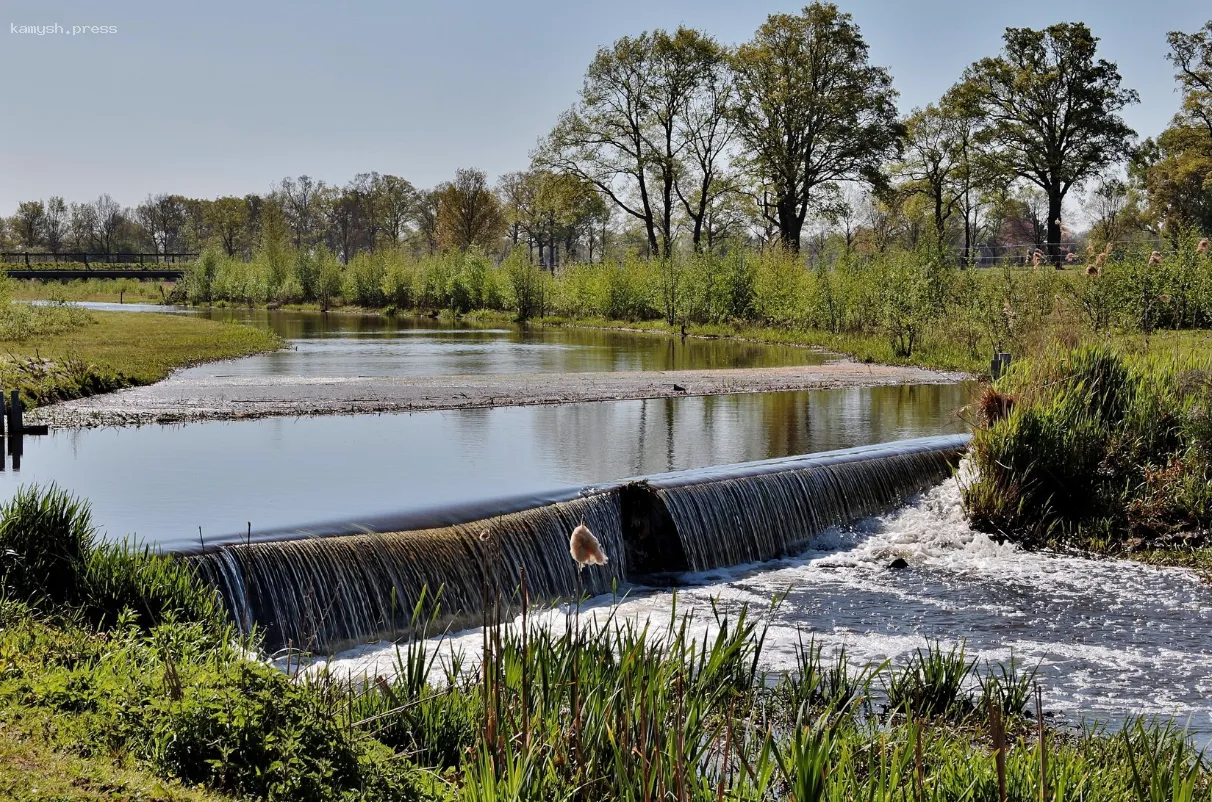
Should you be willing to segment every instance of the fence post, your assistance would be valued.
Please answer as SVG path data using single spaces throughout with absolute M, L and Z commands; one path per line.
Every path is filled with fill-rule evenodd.
M 10 391 L 9 407 L 9 431 L 11 435 L 20 435 L 23 427 L 22 416 L 22 404 L 18 390 L 15 389 Z

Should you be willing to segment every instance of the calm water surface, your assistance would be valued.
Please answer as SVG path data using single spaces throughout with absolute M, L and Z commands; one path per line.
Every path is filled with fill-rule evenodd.
M 658 334 L 558 327 L 493 325 L 486 326 L 416 317 L 238 309 L 191 309 L 150 305 L 89 303 L 81 305 L 101 311 L 127 311 L 195 314 L 218 320 L 236 321 L 273 330 L 289 342 L 289 349 L 265 355 L 207 364 L 180 373 L 193 380 L 210 376 L 275 377 L 399 377 L 493 373 L 525 373 L 746 368 L 820 364 L 836 356 L 811 349 L 727 340 L 689 338 L 685 340 Z
M 250 520 L 255 530 L 295 526 L 604 481 L 657 472 L 789 455 L 963 430 L 954 410 L 966 403 L 967 389 L 959 384 L 852 389 L 431 412 L 197 423 L 189 425 L 55 431 L 47 437 L 25 438 L 21 470 L 0 473 L 0 495 L 9 496 L 20 483 L 53 481 L 92 502 L 95 518 L 110 539 L 132 535 L 167 548 L 197 543 L 199 525 L 213 539 L 242 531 Z

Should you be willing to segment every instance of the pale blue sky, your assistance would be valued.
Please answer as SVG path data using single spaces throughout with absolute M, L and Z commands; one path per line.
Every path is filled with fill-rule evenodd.
M 512 2 L 410 0 L 213 2 L 118 0 L 83 2 L 6 0 L 0 13 L 0 75 L 6 76 L 0 136 L 0 214 L 10 214 L 18 200 L 57 194 L 82 201 L 107 191 L 124 204 L 135 204 L 150 192 L 168 191 L 203 197 L 266 191 L 282 176 L 303 174 L 342 184 L 360 171 L 394 172 L 425 188 L 449 177 L 457 166 L 477 166 L 494 176 L 526 166 L 529 149 L 574 99 L 585 67 L 598 46 L 652 27 L 695 26 L 730 44 L 746 40 L 769 12 L 798 10 L 802 2 L 705 0 L 516 0 Z M 1125 115 L 1143 137 L 1162 130 L 1178 105 L 1164 39 L 1168 29 L 1194 30 L 1212 16 L 1212 6 L 1192 0 L 1123 1 L 847 0 L 839 4 L 862 26 L 874 62 L 891 68 L 903 110 L 935 100 L 974 59 L 996 52 L 1007 25 L 1038 27 L 1064 20 L 1084 20 L 1102 40 L 1102 55 L 1120 64 L 1126 85 L 1139 90 L 1143 101 Z M 10 25 L 116 25 L 116 34 L 34 36 L 10 33 Z

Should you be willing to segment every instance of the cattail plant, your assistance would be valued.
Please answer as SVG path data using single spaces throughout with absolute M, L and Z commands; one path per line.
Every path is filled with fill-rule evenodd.
M 569 546 L 570 554 L 577 564 L 579 571 L 588 565 L 606 565 L 608 561 L 607 557 L 598 539 L 582 521 L 571 533 Z

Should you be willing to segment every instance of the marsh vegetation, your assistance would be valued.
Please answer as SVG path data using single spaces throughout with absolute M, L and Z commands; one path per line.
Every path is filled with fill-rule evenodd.
M 827 654 L 807 636 L 800 644 L 794 670 L 774 677 L 761 670 L 765 625 L 743 608 L 684 614 L 646 624 L 581 616 L 570 607 L 562 627 L 536 626 L 522 598 L 501 596 L 486 614 L 479 657 L 445 653 L 422 636 L 398 646 L 394 678 L 376 682 L 305 667 L 306 656 L 292 654 L 285 672 L 256 657 L 256 640 L 239 640 L 182 563 L 138 552 L 99 548 L 92 542 L 86 506 L 54 489 L 28 491 L 0 511 L 3 599 L 0 603 L 0 725 L 16 753 L 66 755 L 36 769 L 21 761 L 0 766 L 0 789 L 26 799 L 29 779 L 52 765 L 70 774 L 91 767 L 70 793 L 86 799 L 143 789 L 152 798 L 334 799 L 679 799 L 683 800 L 882 799 L 1029 800 L 1039 797 L 1182 802 L 1206 797 L 1209 767 L 1179 728 L 1136 720 L 1118 732 L 1067 729 L 1037 718 L 1031 667 L 978 665 L 961 647 L 926 643 L 906 665 L 852 665 L 843 653 Z M 486 565 L 488 587 L 508 585 Z

